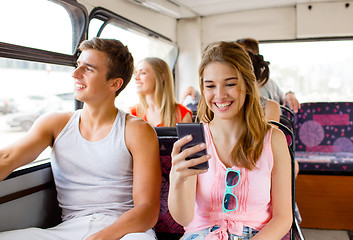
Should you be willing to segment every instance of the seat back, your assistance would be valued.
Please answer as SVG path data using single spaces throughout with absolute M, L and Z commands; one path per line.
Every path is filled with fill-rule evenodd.
M 170 213 L 168 207 L 169 180 L 169 175 L 171 168 L 171 154 L 174 143 L 177 139 L 176 127 L 157 127 L 155 129 L 157 133 L 159 142 L 160 152 L 160 159 L 162 174 L 161 203 L 159 218 L 155 228 L 156 233 L 159 240 L 164 239 L 179 239 L 184 232 L 184 230 L 182 226 L 175 222 Z
M 288 234 L 281 240 L 286 239 L 292 239 L 290 240 L 299 239 L 304 239 L 303 235 L 297 220 L 295 216 L 296 207 L 295 198 L 295 139 L 293 131 L 289 128 L 283 124 L 275 121 L 269 121 L 269 123 L 276 126 L 285 134 L 291 159 L 291 185 L 292 203 L 291 201 L 292 207 L 292 212 L 293 218 L 292 227 L 290 231 L 289 236 L 287 236 Z
M 301 108 L 297 116 L 297 121 L 295 127 L 297 138 L 296 151 L 316 152 L 324 152 L 328 153 L 341 152 L 353 152 L 353 110 L 352 112 L 353 102 L 316 102 L 314 103 L 302 103 Z

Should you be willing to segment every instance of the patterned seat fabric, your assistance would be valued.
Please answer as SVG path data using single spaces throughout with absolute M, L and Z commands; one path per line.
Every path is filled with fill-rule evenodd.
M 307 172 L 320 171 L 342 173 L 350 175 L 353 174 L 353 102 L 317 102 L 315 103 L 303 103 L 300 110 L 296 116 L 295 132 L 296 138 L 296 148 L 295 155 L 296 159 L 299 163 L 301 172 Z
M 175 222 L 170 213 L 168 209 L 168 203 L 169 181 L 169 175 L 171 167 L 171 154 L 174 142 L 177 140 L 177 137 L 159 137 L 160 153 L 160 157 L 162 173 L 161 201 L 160 204 L 161 204 L 159 218 L 157 223 L 154 228 L 157 233 L 172 233 L 183 234 L 184 230 L 182 226 Z

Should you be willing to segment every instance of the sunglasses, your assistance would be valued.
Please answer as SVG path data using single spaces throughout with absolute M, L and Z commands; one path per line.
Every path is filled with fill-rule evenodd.
M 240 170 L 234 170 L 230 168 L 227 168 L 227 171 L 225 177 L 225 184 L 226 188 L 225 189 L 225 193 L 223 199 L 223 212 L 225 213 L 229 212 L 234 211 L 238 208 L 238 200 L 236 196 L 232 193 L 232 188 L 236 187 L 239 184 L 240 180 Z

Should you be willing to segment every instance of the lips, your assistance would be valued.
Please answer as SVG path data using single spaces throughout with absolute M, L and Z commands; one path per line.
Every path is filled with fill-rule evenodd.
M 216 102 L 214 103 L 217 108 L 220 109 L 228 109 L 232 103 L 231 101 L 227 102 Z
M 86 88 L 87 86 L 83 84 L 79 83 L 75 83 L 75 89 L 78 90 Z

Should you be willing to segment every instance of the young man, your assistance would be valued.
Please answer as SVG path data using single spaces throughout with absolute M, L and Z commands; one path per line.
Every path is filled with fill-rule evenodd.
M 0 239 L 19 239 L 24 237 L 28 239 L 68 239 L 105 240 L 122 239 L 126 240 L 135 239 L 141 240 L 155 239 L 155 235 L 152 229 L 158 219 L 161 177 L 159 158 L 159 152 L 157 136 L 153 128 L 142 120 L 127 114 L 116 108 L 114 104 L 115 98 L 131 79 L 133 68 L 133 59 L 127 47 L 117 40 L 95 38 L 89 41 L 84 41 L 80 46 L 81 54 L 77 62 L 77 67 L 72 76 L 75 81 L 75 98 L 85 103 L 83 109 L 75 112 L 55 113 L 46 114 L 38 119 L 25 137 L 16 143 L 0 150 L 0 180 L 2 180 L 15 169 L 32 161 L 48 146 L 53 147 L 52 160 L 52 168 L 57 191 L 59 204 L 62 209 L 62 223 L 52 229 L 43 229 L 33 228 L 0 233 Z

